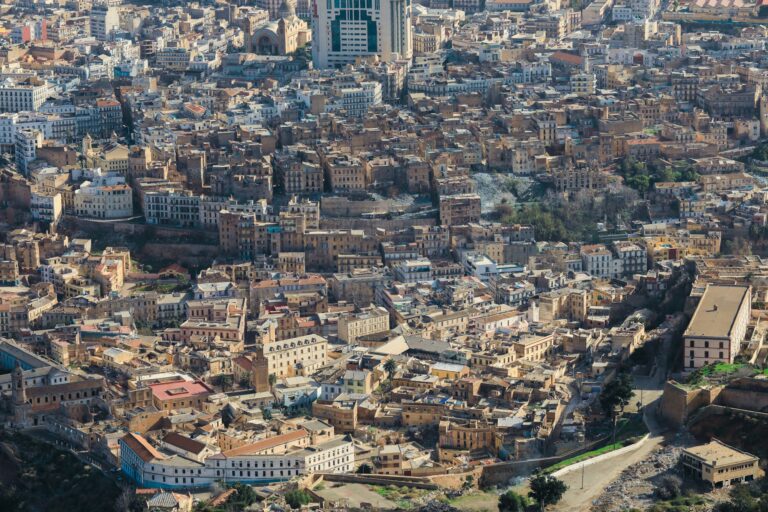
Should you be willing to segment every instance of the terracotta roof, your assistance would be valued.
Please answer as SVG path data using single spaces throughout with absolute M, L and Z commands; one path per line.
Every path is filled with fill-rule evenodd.
M 213 457 L 223 456 L 224 458 L 258 454 L 266 451 L 281 445 L 300 440 L 308 436 L 308 432 L 303 429 L 299 429 L 287 433 L 258 441 L 254 443 L 236 448 L 224 452 Z
M 138 434 L 129 433 L 120 440 L 128 447 L 140 458 L 145 462 L 149 462 L 153 459 L 166 459 L 163 455 L 152 446 L 149 443 L 144 437 Z
M 204 450 L 206 445 L 205 444 L 182 435 L 176 432 L 170 432 L 163 438 L 163 442 L 172 445 L 190 453 L 198 454 Z
M 559 51 L 554 53 L 549 57 L 550 61 L 558 61 L 573 65 L 580 65 L 583 59 L 580 56 L 565 52 Z
M 244 356 L 239 356 L 234 358 L 232 362 L 242 368 L 246 371 L 251 371 L 253 367 L 253 362 L 248 358 Z

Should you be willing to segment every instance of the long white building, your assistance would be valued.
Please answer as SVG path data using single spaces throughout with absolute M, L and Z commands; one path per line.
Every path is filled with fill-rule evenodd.
M 202 461 L 194 460 L 175 453 L 161 452 L 139 434 L 129 433 L 119 441 L 121 468 L 124 474 L 142 487 L 172 489 L 182 489 L 208 486 L 216 482 L 232 483 L 237 482 L 260 484 L 290 480 L 300 475 L 323 472 L 328 473 L 352 473 L 354 469 L 354 448 L 350 436 L 340 436 L 310 446 L 305 431 L 294 431 L 209 456 Z
M 411 59 L 413 50 L 412 43 L 411 0 L 313 0 L 312 31 L 312 49 L 315 68 L 336 67 L 355 62 L 356 58 L 376 56 L 386 62 Z

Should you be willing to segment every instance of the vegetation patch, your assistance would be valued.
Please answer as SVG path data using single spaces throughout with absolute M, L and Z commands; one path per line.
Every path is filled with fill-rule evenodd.
M 120 487 L 113 481 L 96 468 L 84 463 L 70 452 L 58 450 L 48 444 L 20 434 L 0 431 L 0 507 L 1 511 L 38 512 L 76 512 L 80 511 L 99 512 L 112 512 L 121 493 Z

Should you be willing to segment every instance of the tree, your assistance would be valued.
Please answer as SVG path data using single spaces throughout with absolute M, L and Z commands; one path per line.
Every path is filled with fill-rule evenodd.
M 625 373 L 620 373 L 617 378 L 607 384 L 604 388 L 599 398 L 600 404 L 606 414 L 613 415 L 618 408 L 622 413 L 624 408 L 630 401 L 634 394 L 632 387 L 632 383 L 630 375 Z
M 270 387 L 270 392 L 273 393 L 273 388 L 277 381 L 277 378 L 275 374 L 269 374 L 268 378 L 268 382 Z
M 395 359 L 389 358 L 384 364 L 384 369 L 387 373 L 388 374 L 388 378 L 391 379 L 393 375 L 397 368 L 397 363 L 393 360 Z
M 270 408 L 263 408 L 262 411 L 263 419 L 267 421 L 271 420 L 273 416 L 272 417 L 272 412 Z
M 553 505 L 559 502 L 568 488 L 566 484 L 552 475 L 537 474 L 531 479 L 529 496 L 537 502 L 541 510 L 550 505 Z
M 240 483 L 236 483 L 231 487 L 236 490 L 236 494 L 227 501 L 227 505 L 235 505 L 237 510 L 243 510 L 259 500 L 259 497 L 250 485 Z
M 309 504 L 311 501 L 311 496 L 306 491 L 297 489 L 296 490 L 288 491 L 285 495 L 286 501 L 291 508 L 295 509 L 299 509 L 303 505 Z
M 661 500 L 670 500 L 678 497 L 681 493 L 682 481 L 679 477 L 672 475 L 668 475 L 663 477 L 655 491 L 655 493 Z
M 371 465 L 367 463 L 363 463 L 357 468 L 356 473 L 359 474 L 371 474 L 373 471 Z
M 499 505 L 498 503 L 499 512 L 524 512 L 527 507 L 527 499 L 511 490 L 499 496 Z
M 233 375 L 224 374 L 218 375 L 215 379 L 215 383 L 223 389 L 221 390 L 225 392 L 229 389 L 231 389 L 234 381 Z

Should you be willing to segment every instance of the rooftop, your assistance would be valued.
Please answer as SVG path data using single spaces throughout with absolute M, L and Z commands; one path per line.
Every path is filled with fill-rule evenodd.
M 685 336 L 711 337 L 722 338 L 729 337 L 742 303 L 747 299 L 748 302 L 752 287 L 739 286 L 708 285 L 685 332 Z
M 684 453 L 696 457 L 713 466 L 724 466 L 747 463 L 757 461 L 757 457 L 746 452 L 740 451 L 715 439 L 707 444 L 684 449 Z

